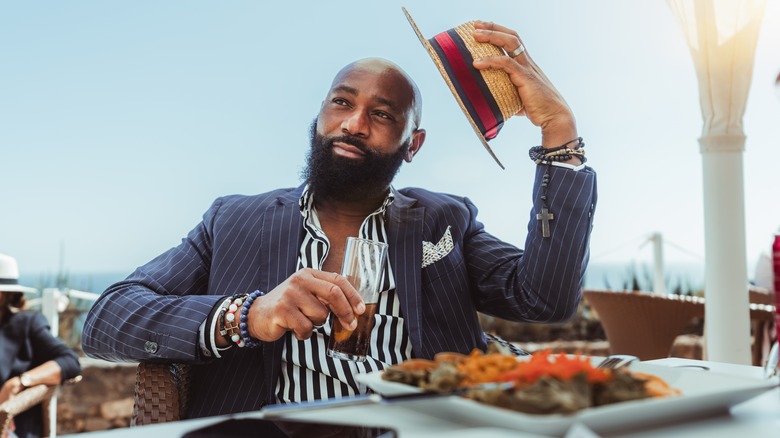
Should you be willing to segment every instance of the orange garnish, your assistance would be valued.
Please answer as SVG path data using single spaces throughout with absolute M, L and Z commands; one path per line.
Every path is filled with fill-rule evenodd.
M 499 376 L 496 380 L 503 381 L 514 381 L 521 386 L 531 384 L 541 377 L 548 376 L 563 381 L 567 381 L 580 374 L 584 374 L 590 384 L 607 382 L 611 377 L 611 372 L 593 367 L 589 358 L 581 356 L 570 357 L 563 353 L 552 356 L 550 351 L 542 351 L 531 356 L 530 360 L 518 363 L 514 369 Z

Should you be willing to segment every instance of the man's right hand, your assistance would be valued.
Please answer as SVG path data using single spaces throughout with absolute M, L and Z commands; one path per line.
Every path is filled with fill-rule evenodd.
M 248 331 L 251 336 L 262 341 L 276 341 L 288 331 L 293 331 L 297 339 L 302 340 L 310 338 L 314 327 L 324 324 L 331 310 L 344 327 L 356 328 L 357 324 L 356 316 L 365 312 L 365 305 L 355 289 L 344 277 L 336 273 L 322 271 L 309 268 L 304 268 L 295 273 L 282 283 L 264 296 L 258 298 L 253 302 L 248 315 Z

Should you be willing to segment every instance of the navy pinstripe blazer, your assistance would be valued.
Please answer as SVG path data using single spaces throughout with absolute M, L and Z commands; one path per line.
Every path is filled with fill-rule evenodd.
M 197 363 L 194 382 L 191 388 L 189 416 L 196 417 L 252 410 L 274 401 L 273 392 L 280 369 L 282 342 L 266 343 L 258 349 L 230 349 L 221 359 L 207 360 L 198 350 L 197 332 L 210 311 L 224 296 L 256 290 L 269 291 L 294 273 L 302 239 L 302 217 L 297 203 L 302 191 L 302 187 L 249 196 L 231 196 L 217 199 L 199 224 L 180 244 L 138 269 L 125 280 L 110 287 L 92 307 L 84 327 L 83 348 L 90 356 L 111 360 L 172 361 Z M 596 200 L 595 174 L 589 167 L 577 172 L 553 166 L 547 202 L 556 219 L 550 222 L 552 238 L 542 239 L 535 213 L 541 208 L 538 194 L 543 170 L 537 170 L 534 194 L 535 205 L 530 217 L 525 252 L 488 234 L 476 219 L 477 209 L 468 199 L 411 188 L 397 191 L 395 200 L 387 212 L 389 258 L 396 280 L 396 288 L 415 357 L 429 358 L 439 351 L 467 352 L 486 345 L 475 311 L 513 320 L 550 322 L 568 319 L 577 311 L 588 254 L 588 242 Z M 444 258 L 422 269 L 422 241 L 438 242 L 449 225 L 455 248 Z

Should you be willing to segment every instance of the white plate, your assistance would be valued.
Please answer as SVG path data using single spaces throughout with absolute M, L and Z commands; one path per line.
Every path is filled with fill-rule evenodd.
M 667 422 L 698 418 L 712 414 L 726 412 L 729 407 L 754 397 L 776 386 L 772 381 L 740 377 L 691 368 L 673 368 L 657 365 L 637 363 L 631 365 L 632 370 L 656 375 L 683 393 L 681 397 L 658 398 L 632 401 L 586 409 L 572 415 L 540 415 L 526 414 L 492 406 L 455 396 L 395 403 L 415 410 L 453 421 L 478 426 L 503 427 L 541 434 L 563 435 L 574 422 L 582 423 L 599 433 L 636 428 Z M 381 380 L 381 371 L 358 376 L 357 379 L 376 392 L 385 395 L 407 394 L 421 391 L 417 387 Z

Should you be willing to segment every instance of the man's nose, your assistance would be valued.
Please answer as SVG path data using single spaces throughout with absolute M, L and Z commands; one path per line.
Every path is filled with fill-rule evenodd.
M 369 121 L 368 116 L 364 111 L 354 110 L 342 122 L 342 133 L 360 137 L 367 137 L 369 133 Z

